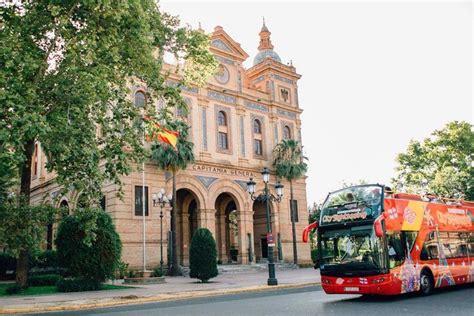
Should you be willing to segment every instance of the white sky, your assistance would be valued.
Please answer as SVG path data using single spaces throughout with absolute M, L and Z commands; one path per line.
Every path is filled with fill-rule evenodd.
M 287 1 L 235 2 L 222 0 L 218 2 L 162 0 L 160 5 L 164 11 L 180 16 L 182 22 L 197 28 L 199 21 L 207 32 L 212 32 L 215 25 L 221 25 L 228 34 L 234 38 L 250 56 L 244 65 L 250 66 L 256 54 L 263 15 L 270 31 L 274 49 L 285 63 L 291 60 L 302 77 L 299 82 L 299 105 L 304 111 L 302 118 L 304 148 L 310 162 L 307 185 L 308 203 L 320 202 L 329 191 L 339 188 L 343 181 L 356 183 L 359 179 L 388 184 L 395 173 L 395 156 L 406 148 L 411 138 L 421 140 L 450 121 L 457 120 L 473 121 L 472 37 L 473 29 L 473 15 L 470 1 L 435 2 L 383 1 L 361 2 L 355 1 L 337 2 L 307 1 L 299 2 Z

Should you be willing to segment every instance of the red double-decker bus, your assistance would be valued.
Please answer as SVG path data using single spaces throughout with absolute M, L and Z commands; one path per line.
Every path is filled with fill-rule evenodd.
M 322 288 L 329 294 L 367 294 L 390 295 L 419 291 L 426 295 L 431 293 L 434 288 L 474 282 L 474 202 L 445 200 L 436 197 L 386 192 L 384 186 L 376 184 L 349 187 L 330 193 L 323 204 L 319 221 L 309 225 L 303 232 L 303 241 L 307 242 L 309 232 L 316 228 Z

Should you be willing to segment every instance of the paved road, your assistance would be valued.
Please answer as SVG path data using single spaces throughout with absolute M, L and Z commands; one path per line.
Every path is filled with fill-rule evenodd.
M 164 315 L 237 315 L 241 316 L 260 315 L 283 315 L 287 316 L 294 315 L 359 315 L 363 316 L 374 315 L 382 316 L 399 315 L 415 315 L 419 316 L 426 315 L 432 316 L 437 315 L 474 315 L 474 285 L 470 285 L 441 290 L 428 297 L 421 297 L 413 295 L 394 297 L 363 297 L 356 295 L 326 295 L 320 287 L 316 286 L 298 289 L 221 296 L 210 298 L 166 302 L 124 306 L 112 308 L 45 314 L 48 315 Z

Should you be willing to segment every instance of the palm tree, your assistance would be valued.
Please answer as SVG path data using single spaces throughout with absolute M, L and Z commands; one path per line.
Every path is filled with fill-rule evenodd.
M 180 132 L 175 150 L 170 145 L 163 143 L 154 143 L 152 146 L 152 158 L 157 164 L 160 169 L 172 172 L 172 180 L 173 192 L 171 218 L 171 269 L 168 273 L 173 276 L 179 275 L 180 273 L 178 263 L 178 259 L 176 251 L 176 214 L 177 210 L 176 199 L 176 175 L 177 171 L 185 169 L 190 162 L 194 161 L 193 147 L 193 143 L 188 140 L 188 130 L 189 128 L 186 123 L 180 120 L 176 120 L 167 124 L 166 128 Z
M 273 165 L 276 171 L 278 177 L 286 179 L 290 184 L 290 208 L 292 227 L 293 249 L 294 263 L 298 264 L 297 255 L 295 217 L 293 190 L 293 180 L 300 178 L 307 172 L 307 157 L 303 156 L 302 148 L 299 142 L 295 140 L 290 139 L 288 140 L 282 140 L 282 142 L 276 145 L 273 151 Z

